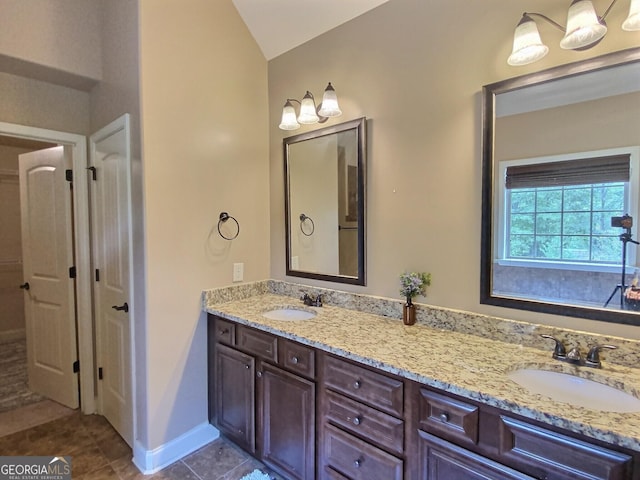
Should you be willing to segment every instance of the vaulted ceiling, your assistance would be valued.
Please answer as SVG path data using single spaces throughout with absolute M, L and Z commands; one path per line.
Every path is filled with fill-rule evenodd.
M 389 0 L 232 0 L 236 8 L 258 44 L 267 60 L 269 60 L 366 12 L 388 1 Z

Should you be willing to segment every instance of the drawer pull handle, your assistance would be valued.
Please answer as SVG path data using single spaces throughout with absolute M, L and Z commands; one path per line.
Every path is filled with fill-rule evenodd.
M 295 357 L 292 357 L 291 362 L 294 364 L 298 364 L 299 362 L 299 360 L 297 356 L 293 356 Z
M 223 328 L 225 329 L 220 329 L 219 332 L 220 335 L 225 335 L 229 333 L 229 329 L 227 328 Z
M 439 415 L 440 420 L 444 423 L 446 423 L 449 421 L 450 417 L 448 413 L 444 412 Z
M 361 424 L 362 423 L 362 419 L 361 416 L 357 416 L 353 419 L 352 423 L 357 426 Z
M 363 460 L 362 458 L 359 458 L 354 461 L 354 465 L 356 468 L 360 468 L 362 466 Z
M 361 387 L 361 382 L 360 380 L 356 380 L 353 385 L 353 388 L 357 390 L 358 389 Z

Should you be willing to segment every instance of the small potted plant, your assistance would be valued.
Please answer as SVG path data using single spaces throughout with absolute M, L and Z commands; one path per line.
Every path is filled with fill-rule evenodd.
M 419 295 L 426 296 L 426 287 L 431 284 L 431 274 L 423 272 L 412 272 L 410 273 L 404 273 L 400 275 L 400 281 L 401 285 L 400 292 L 402 296 L 406 298 L 406 302 L 403 306 L 403 322 L 407 325 L 413 325 L 416 319 L 415 306 L 412 301 L 413 298 Z

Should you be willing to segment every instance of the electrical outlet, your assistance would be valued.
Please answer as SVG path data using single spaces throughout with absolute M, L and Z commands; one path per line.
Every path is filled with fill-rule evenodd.
M 234 263 L 233 268 L 233 282 L 239 282 L 243 281 L 244 265 L 243 263 Z

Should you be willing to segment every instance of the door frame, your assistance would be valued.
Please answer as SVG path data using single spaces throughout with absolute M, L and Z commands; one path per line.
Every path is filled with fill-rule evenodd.
M 73 190 L 72 194 L 74 226 L 74 261 L 77 273 L 76 280 L 77 341 L 78 357 L 81 366 L 79 374 L 80 386 L 80 402 L 82 412 L 86 414 L 96 413 L 94 349 L 94 334 L 91 289 L 91 260 L 90 229 L 87 160 L 87 137 L 82 135 L 3 122 L 0 122 L 0 135 L 60 144 L 70 146 L 72 153 Z

